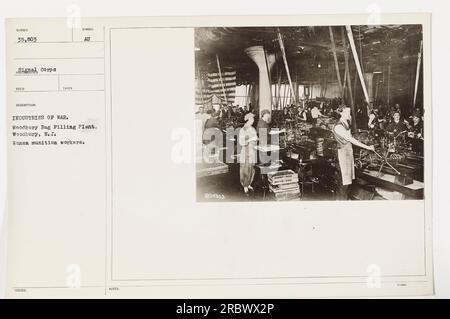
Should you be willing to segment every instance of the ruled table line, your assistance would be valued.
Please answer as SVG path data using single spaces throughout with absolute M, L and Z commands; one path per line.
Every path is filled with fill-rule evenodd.
M 71 59 L 104 59 L 104 57 L 17 57 L 19 58 L 15 57 L 17 58 L 13 58 L 13 60 L 50 60 L 55 59 L 53 60 L 62 59 L 68 60 Z

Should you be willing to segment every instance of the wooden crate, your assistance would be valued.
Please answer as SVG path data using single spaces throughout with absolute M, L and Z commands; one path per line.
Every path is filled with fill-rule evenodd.
M 291 183 L 298 182 L 298 176 L 294 171 L 290 170 L 281 170 L 283 171 L 271 172 L 267 174 L 267 175 L 269 183 L 272 185 L 286 184 Z

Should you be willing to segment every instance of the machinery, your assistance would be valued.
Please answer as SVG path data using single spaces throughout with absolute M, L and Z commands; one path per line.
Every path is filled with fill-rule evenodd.
M 364 143 L 375 145 L 376 152 L 370 152 L 365 150 L 361 150 L 356 154 L 355 163 L 356 168 L 361 170 L 365 169 L 377 171 L 377 177 L 380 177 L 382 173 L 397 176 L 396 183 L 404 185 L 412 184 L 414 180 L 423 181 L 423 155 L 413 151 L 409 141 L 405 136 L 405 132 L 402 132 L 395 136 L 389 136 L 383 135 L 379 136 L 360 134 L 356 137 Z

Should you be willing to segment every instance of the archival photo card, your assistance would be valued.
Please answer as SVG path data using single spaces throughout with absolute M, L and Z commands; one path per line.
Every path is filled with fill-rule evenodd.
M 273 298 L 395 296 L 428 295 L 433 293 L 431 125 L 431 22 L 429 14 L 381 14 L 377 15 L 344 15 L 87 18 L 16 18 L 6 20 L 6 36 L 8 189 L 7 298 Z

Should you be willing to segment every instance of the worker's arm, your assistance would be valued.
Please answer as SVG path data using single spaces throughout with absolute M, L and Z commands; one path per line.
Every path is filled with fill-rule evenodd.
M 303 112 L 302 118 L 305 122 L 307 119 L 306 112 Z
M 368 126 L 371 127 L 373 123 L 373 122 L 375 119 L 376 118 L 374 114 L 370 114 L 369 117 Z
M 337 125 L 335 128 L 335 132 L 340 136 L 346 140 L 354 145 L 364 149 L 373 151 L 374 150 L 374 146 L 369 146 L 361 142 L 356 139 L 351 135 L 350 131 L 344 129 L 344 127 L 340 125 Z
M 374 151 L 374 147 L 373 145 L 369 146 L 361 142 L 354 138 L 351 135 L 349 140 L 352 144 L 364 149 L 372 151 Z

